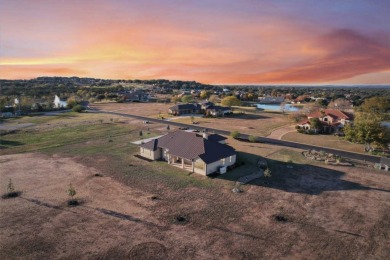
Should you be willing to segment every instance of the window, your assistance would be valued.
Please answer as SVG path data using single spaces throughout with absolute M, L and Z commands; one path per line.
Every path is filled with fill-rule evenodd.
M 223 159 L 221 159 L 221 162 L 224 166 L 225 162 L 225 158 Z
M 232 157 L 234 156 L 230 156 L 230 163 L 232 163 Z

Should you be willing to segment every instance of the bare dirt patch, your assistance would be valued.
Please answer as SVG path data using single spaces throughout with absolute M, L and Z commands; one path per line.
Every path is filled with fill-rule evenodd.
M 278 147 L 261 144 L 242 143 L 228 139 L 241 153 L 262 154 L 266 157 L 273 176 L 265 183 L 262 178 L 243 186 L 243 193 L 235 194 L 230 191 L 236 179 L 234 171 L 212 180 L 213 186 L 190 185 L 174 188 L 162 182 L 158 172 L 146 175 L 152 164 L 162 170 L 169 166 L 152 162 L 132 161 L 129 173 L 112 164 L 112 157 L 105 155 L 67 157 L 61 154 L 46 155 L 31 153 L 0 156 L 0 181 L 3 193 L 10 177 L 16 189 L 23 192 L 19 197 L 0 201 L 0 238 L 0 259 L 28 258 L 35 259 L 91 258 L 96 259 L 214 259 L 305 258 L 360 259 L 371 258 L 388 259 L 390 255 L 388 250 L 390 219 L 390 176 L 360 167 L 336 167 L 307 162 L 299 152 L 286 151 Z M 66 203 L 68 199 L 66 192 L 70 181 L 73 185 L 82 204 L 76 207 L 68 207 Z M 241 168 L 250 171 L 250 162 Z M 138 174 L 139 166 L 144 172 Z

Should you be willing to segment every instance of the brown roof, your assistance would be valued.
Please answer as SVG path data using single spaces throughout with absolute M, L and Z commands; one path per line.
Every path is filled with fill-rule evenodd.
M 213 140 L 222 140 L 227 139 L 215 134 L 209 136 L 209 139 L 205 139 L 195 133 L 191 132 L 180 131 L 176 131 L 168 134 L 157 139 L 152 140 L 139 146 L 152 150 L 157 150 L 157 148 L 163 148 L 168 149 L 169 154 L 180 157 L 190 160 L 195 159 L 199 157 L 206 163 L 211 163 L 235 154 L 235 150 L 231 147 L 225 144 L 221 144 Z

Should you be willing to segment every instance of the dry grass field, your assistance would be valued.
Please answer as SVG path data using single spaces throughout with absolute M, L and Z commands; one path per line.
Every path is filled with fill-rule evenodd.
M 0 259 L 73 259 L 77 258 L 100 259 L 271 259 L 388 259 L 390 238 L 390 176 L 360 164 L 353 167 L 330 166 L 306 160 L 299 151 L 263 144 L 255 144 L 229 139 L 229 143 L 239 151 L 239 161 L 246 163 L 222 176 L 210 178 L 188 173 L 163 162 L 148 162 L 135 157 L 139 148 L 130 142 L 139 139 L 139 130 L 145 127 L 140 121 L 98 114 L 67 114 L 56 116 L 9 120 L 14 124 L 31 122 L 35 124 L 15 132 L 0 136 L 0 175 L 1 193 L 5 192 L 8 181 L 11 177 L 16 190 L 22 192 L 18 198 L 0 199 Z M 253 172 L 259 156 L 267 158 L 271 171 L 272 178 L 261 178 L 240 187 L 244 192 L 237 194 L 231 192 L 237 178 Z M 76 197 L 80 202 L 80 206 L 68 207 L 66 191 L 70 181 L 77 191 Z M 150 134 L 145 133 L 143 137 L 162 134 L 165 130 L 164 125 L 150 124 Z
M 287 114 L 267 112 L 257 112 L 252 109 L 248 109 L 244 114 L 240 115 L 236 114 L 228 117 L 210 118 L 205 118 L 195 117 L 195 121 L 199 123 L 200 126 L 207 128 L 213 128 L 231 131 L 238 131 L 243 133 L 247 133 L 259 136 L 267 136 L 275 129 L 279 127 L 292 124 L 292 121 L 289 119 Z M 98 109 L 145 116 L 156 118 L 158 117 L 159 113 L 166 118 L 171 119 L 172 117 L 167 114 L 168 108 L 174 105 L 173 104 L 153 103 L 125 103 L 121 104 L 115 103 L 104 103 L 102 104 L 93 104 L 92 107 Z M 188 115 L 184 117 L 176 118 L 173 121 L 183 123 L 192 124 L 191 119 Z

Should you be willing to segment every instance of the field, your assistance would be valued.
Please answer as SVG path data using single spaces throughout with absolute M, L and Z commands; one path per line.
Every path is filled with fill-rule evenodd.
M 356 144 L 348 142 L 339 137 L 331 135 L 311 135 L 303 134 L 295 132 L 285 134 L 282 138 L 282 140 L 292 141 L 295 142 L 302 143 L 324 147 L 328 147 L 343 150 L 360 153 L 364 153 L 364 148 L 362 144 Z
M 282 126 L 291 125 L 292 123 L 287 114 L 283 114 L 276 112 L 259 112 L 251 108 L 242 109 L 236 108 L 235 110 L 246 113 L 241 115 L 237 114 L 228 117 L 210 118 L 205 118 L 195 117 L 195 121 L 199 123 L 197 126 L 213 128 L 232 131 L 238 131 L 243 133 L 247 133 L 259 136 L 267 136 L 275 129 Z M 170 119 L 171 117 L 167 113 L 169 107 L 173 106 L 173 104 L 153 103 L 126 103 L 122 104 L 114 103 L 110 103 L 106 104 L 94 104 L 93 107 L 97 109 L 146 116 L 157 118 L 160 113 L 164 117 Z M 191 124 L 191 118 L 187 116 L 173 119 L 176 122 Z
M 390 239 L 390 176 L 358 163 L 353 167 L 330 166 L 306 160 L 299 151 L 265 144 L 255 144 L 229 139 L 229 143 L 239 151 L 239 161 L 246 163 L 222 176 L 210 178 L 188 173 L 163 162 L 148 162 L 135 157 L 139 148 L 130 142 L 140 138 L 139 131 L 143 130 L 143 137 L 164 134 L 165 125 L 149 124 L 149 133 L 139 120 L 88 113 L 79 114 L 68 113 L 61 115 L 4 120 L 3 125 L 34 124 L 1 136 L 0 175 L 1 193 L 5 193 L 8 180 L 12 179 L 15 189 L 21 193 L 18 198 L 0 199 L 0 259 L 69 259 L 74 258 L 109 259 L 222 259 L 296 258 L 319 259 L 386 259 L 390 257 L 388 248 Z M 271 169 L 272 178 L 262 178 L 240 187 L 244 192 L 236 194 L 231 192 L 237 178 L 253 172 L 259 156 L 266 157 Z M 80 205 L 72 208 L 67 205 L 68 197 L 66 193 L 70 182 L 75 187 Z M 159 114 L 158 107 L 148 113 Z

